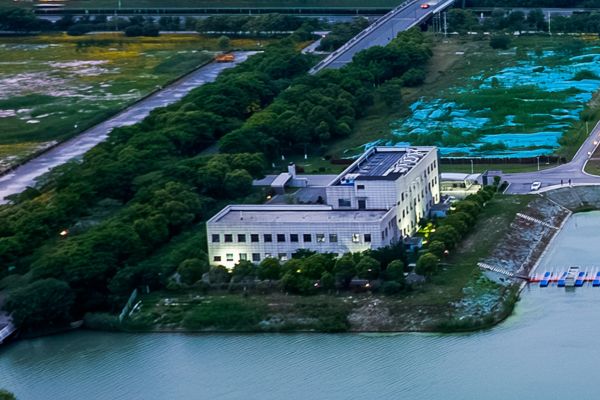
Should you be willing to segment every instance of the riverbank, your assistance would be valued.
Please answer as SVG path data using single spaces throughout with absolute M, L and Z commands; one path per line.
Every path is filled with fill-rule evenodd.
M 572 213 L 568 206 L 574 207 L 573 196 L 596 198 L 600 205 L 600 189 L 591 188 L 587 191 L 580 188 L 577 194 L 567 195 L 567 189 L 545 196 L 497 196 L 486 205 L 474 230 L 445 261 L 440 271 L 429 281 L 397 295 L 385 295 L 381 293 L 346 293 L 335 295 L 301 296 L 283 294 L 277 286 L 262 289 L 262 293 L 251 291 L 244 293 L 203 293 L 199 290 L 190 289 L 182 292 L 157 292 L 142 297 L 139 310 L 130 317 L 123 326 L 92 324 L 92 328 L 120 329 L 132 332 L 412 332 L 464 332 L 491 328 L 511 315 L 518 300 L 524 280 L 480 269 L 477 264 L 482 262 L 521 277 L 528 277 Z
M 209 290 L 203 285 L 171 291 L 163 290 L 140 296 L 137 309 L 121 324 L 116 315 L 100 314 L 87 314 L 84 325 L 86 329 L 131 332 L 197 332 L 208 333 L 339 332 L 367 333 L 426 332 L 466 332 L 488 329 L 498 324 L 511 315 L 523 288 L 523 280 L 512 280 L 478 268 L 477 263 L 482 261 L 488 264 L 524 276 L 537 264 L 560 229 L 571 213 L 556 202 L 555 198 L 565 204 L 576 195 L 565 189 L 552 194 L 553 199 L 536 196 L 511 196 L 497 195 L 485 207 L 473 231 L 444 263 L 439 272 L 428 281 L 396 295 L 385 295 L 380 292 L 323 294 L 310 296 L 293 295 L 282 292 L 277 283 L 262 284 L 248 291 Z M 588 200 L 595 196 L 600 205 L 600 189 L 590 188 L 590 194 L 579 188 L 577 196 L 588 195 Z M 523 215 L 545 221 L 547 225 L 525 219 Z
M 386 295 L 379 291 L 363 293 L 342 292 L 337 294 L 306 296 L 284 294 L 277 283 L 260 282 L 243 292 L 239 288 L 235 291 L 209 289 L 202 284 L 183 290 L 163 291 L 141 296 L 139 306 L 123 325 L 116 324 L 114 318 L 103 316 L 88 318 L 85 325 L 95 329 L 120 329 L 137 332 L 159 331 L 244 332 L 289 332 L 300 331 L 323 332 L 439 332 L 476 330 L 490 327 L 506 318 L 511 313 L 518 296 L 518 284 L 498 284 L 481 273 L 476 264 L 484 258 L 493 255 L 498 243 L 502 243 L 517 230 L 528 227 L 516 217 L 517 213 L 524 212 L 541 217 L 557 214 L 554 204 L 531 196 L 512 196 L 496 195 L 484 208 L 471 234 L 444 260 L 439 272 L 426 282 L 413 285 L 410 289 L 395 295 Z M 534 208 L 544 209 L 536 214 Z

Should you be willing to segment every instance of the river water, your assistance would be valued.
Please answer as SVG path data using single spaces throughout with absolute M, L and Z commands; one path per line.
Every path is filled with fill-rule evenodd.
M 81 331 L 63 335 L 18 342 L 0 349 L 0 386 L 12 390 L 21 400 L 34 399 L 258 399 L 446 399 L 598 399 L 595 383 L 599 375 L 600 347 L 596 341 L 600 326 L 600 288 L 584 287 L 569 291 L 562 288 L 529 286 L 525 290 L 513 316 L 495 328 L 484 332 L 456 335 L 422 334 L 372 335 L 277 334 L 243 335 L 143 334 L 113 334 Z M 571 263 L 600 266 L 600 248 L 598 244 L 600 212 L 574 215 L 567 223 L 542 261 L 540 269 L 565 267 Z

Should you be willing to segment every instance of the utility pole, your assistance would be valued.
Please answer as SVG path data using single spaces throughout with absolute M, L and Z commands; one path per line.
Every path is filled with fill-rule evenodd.
M 444 11 L 443 16 L 443 20 L 444 20 L 443 24 L 444 30 L 444 37 L 447 38 L 447 12 Z
M 548 29 L 549 35 L 552 35 L 551 30 L 551 13 L 552 12 L 548 11 Z

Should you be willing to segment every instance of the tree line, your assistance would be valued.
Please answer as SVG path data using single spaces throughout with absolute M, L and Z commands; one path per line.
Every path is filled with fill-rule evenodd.
M 286 34 L 291 31 L 302 40 L 307 40 L 313 37 L 312 32 L 329 25 L 315 18 L 304 18 L 279 14 L 268 14 L 256 16 L 210 16 L 206 18 L 199 18 L 187 17 L 183 19 L 179 17 L 164 16 L 157 18 L 152 17 L 134 16 L 126 18 L 120 17 L 108 18 L 104 15 L 74 17 L 67 15 L 54 22 L 39 18 L 30 10 L 18 7 L 0 8 L 0 30 L 17 32 L 64 31 L 71 35 L 81 35 L 94 31 L 123 31 L 128 36 L 158 36 L 160 31 L 196 31 L 204 34 L 219 33 L 226 33 L 231 36 L 268 36 L 274 34 Z
M 5 307 L 14 314 L 15 322 L 25 329 L 40 329 L 62 324 L 89 311 L 117 311 L 134 287 L 165 288 L 175 272 L 186 281 L 208 269 L 202 223 L 224 205 L 231 202 L 260 201 L 251 180 L 263 176 L 266 163 L 281 151 L 302 152 L 304 145 L 323 145 L 349 134 L 355 121 L 372 101 L 373 93 L 386 82 L 414 83 L 415 71 L 422 68 L 431 55 L 430 44 L 419 30 L 401 33 L 388 47 L 374 47 L 357 54 L 351 64 L 339 70 L 326 70 L 315 76 L 305 74 L 315 61 L 314 56 L 299 54 L 293 37 L 281 41 L 236 67 L 220 74 L 216 81 L 197 88 L 177 103 L 154 111 L 137 125 L 113 129 L 107 140 L 86 153 L 82 160 L 68 163 L 53 170 L 40 188 L 30 188 L 11 198 L 12 204 L 0 206 L 0 259 L 2 284 L 11 289 Z M 301 292 L 307 277 L 282 273 L 281 278 L 289 290 Z M 377 268 L 372 261 L 353 258 L 354 267 L 345 264 L 349 271 Z M 319 272 L 323 282 L 332 282 L 324 272 L 338 278 L 340 266 Z M 203 151 L 218 142 L 223 153 L 204 156 Z M 208 271 L 216 277 L 224 271 L 214 267 Z M 387 268 L 387 263 L 379 261 L 379 272 Z
M 431 45 L 420 31 L 414 29 L 402 33 L 386 47 L 375 46 L 356 54 L 351 63 L 340 69 L 327 69 L 316 75 L 301 76 L 268 107 L 252 116 L 240 127 L 224 135 L 219 141 L 220 151 L 228 153 L 245 152 L 258 149 L 270 160 L 278 158 L 283 152 L 301 154 L 309 146 L 325 150 L 328 143 L 349 136 L 357 119 L 364 115 L 365 111 L 373 102 L 374 89 L 388 81 L 395 79 L 401 84 L 406 80 L 410 85 L 415 75 L 422 75 L 418 70 L 422 69 L 431 56 Z
M 68 163 L 53 170 L 42 189 L 30 188 L 12 199 L 14 204 L 0 207 L 0 276 L 11 274 L 11 286 L 18 288 L 7 298 L 6 309 L 15 312 L 15 321 L 22 326 L 34 329 L 49 323 L 61 324 L 67 319 L 80 316 L 86 311 L 111 310 L 120 302 L 120 296 L 135 287 L 143 277 L 135 267 L 164 244 L 212 214 L 226 202 L 242 198 L 252 190 L 252 179 L 262 176 L 265 166 L 264 156 L 253 152 L 233 154 L 198 155 L 226 133 L 242 125 L 247 118 L 265 107 L 299 75 L 305 73 L 313 62 L 312 57 L 297 53 L 294 42 L 282 41 L 231 70 L 223 72 L 216 81 L 195 89 L 180 102 L 154 111 L 140 124 L 114 129 L 107 140 L 87 153 L 81 161 Z M 142 272 L 151 277 L 146 283 L 160 285 L 175 271 L 163 270 L 163 264 Z M 197 250 L 204 244 L 196 242 L 195 247 L 185 254 L 185 258 L 206 260 L 206 253 Z
M 502 31 L 511 32 L 522 32 L 527 31 L 548 32 L 549 25 L 545 15 L 541 9 L 533 9 L 525 13 L 519 10 L 508 12 L 500 9 L 494 10 L 490 16 L 485 18 L 481 21 L 476 13 L 470 10 L 464 9 L 453 9 L 448 12 L 448 23 L 450 31 L 455 31 L 461 33 L 470 32 L 497 32 Z M 551 29 L 553 33 L 559 32 L 570 33 L 589 33 L 600 34 L 600 13 L 594 12 L 587 13 L 575 13 L 569 16 L 557 15 L 551 15 Z

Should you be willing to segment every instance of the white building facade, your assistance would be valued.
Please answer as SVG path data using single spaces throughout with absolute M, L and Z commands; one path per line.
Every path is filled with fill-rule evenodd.
M 231 268 L 242 259 L 257 263 L 268 257 L 276 257 L 287 261 L 299 248 L 325 253 L 342 254 L 387 246 L 413 234 L 417 229 L 420 220 L 428 216 L 429 209 L 440 200 L 437 148 L 433 147 L 374 147 L 366 152 L 325 187 L 327 205 L 229 205 L 207 221 L 207 233 L 209 260 L 213 265 L 222 265 Z

